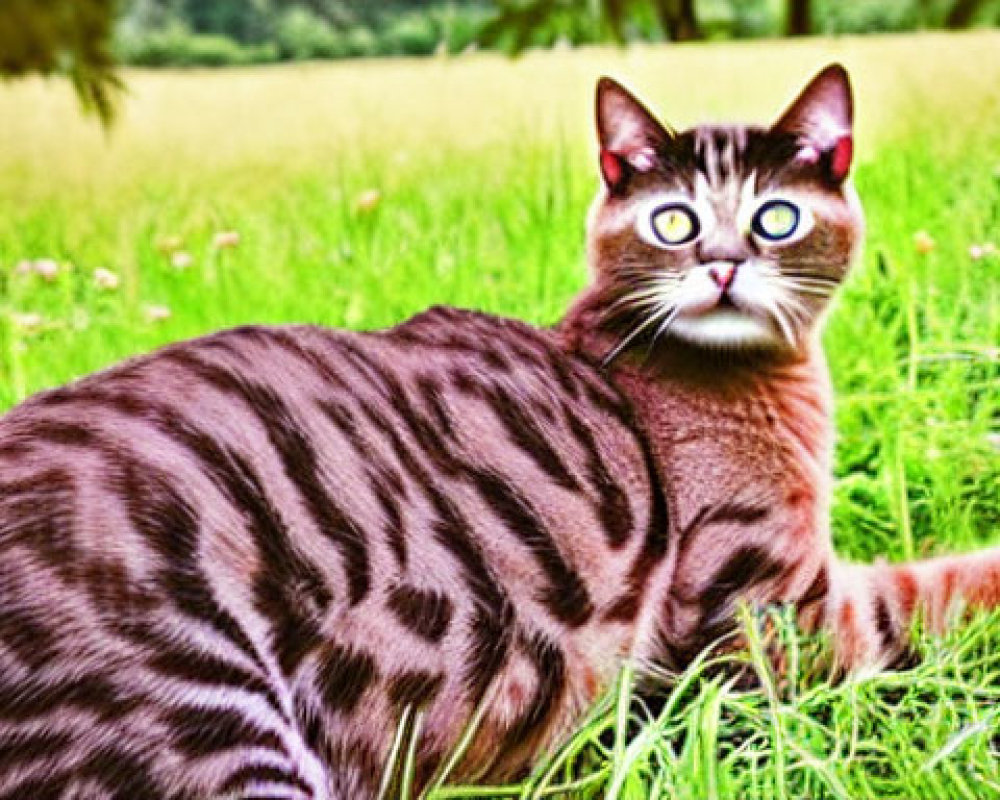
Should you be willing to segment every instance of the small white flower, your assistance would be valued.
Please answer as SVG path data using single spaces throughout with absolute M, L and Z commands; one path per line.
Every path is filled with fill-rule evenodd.
M 171 264 L 175 269 L 182 270 L 186 269 L 193 264 L 193 258 L 191 254 L 186 251 L 180 251 L 173 253 L 171 259 Z
M 119 277 L 116 273 L 104 268 L 98 268 L 94 270 L 93 276 L 95 284 L 99 289 L 106 290 L 114 290 L 118 288 L 120 281 Z
M 144 307 L 144 314 L 147 320 L 151 322 L 158 322 L 168 319 L 172 316 L 172 312 L 168 307 L 161 305 L 148 305 Z
M 33 265 L 33 271 L 45 280 L 50 282 L 55 280 L 59 273 L 60 269 L 58 262 L 52 259 L 41 259 L 35 261 Z
M 10 315 L 11 322 L 17 327 L 23 330 L 28 331 L 35 330 L 43 325 L 44 319 L 41 314 L 34 312 L 12 312 Z

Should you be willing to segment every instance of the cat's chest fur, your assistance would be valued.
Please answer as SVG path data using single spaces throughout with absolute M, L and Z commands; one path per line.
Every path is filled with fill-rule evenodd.
M 660 610 L 661 630 L 654 657 L 683 664 L 718 632 L 715 626 L 730 615 L 735 597 L 766 602 L 796 598 L 810 578 L 797 567 L 810 562 L 816 547 L 825 547 L 831 437 L 828 378 L 822 354 L 817 346 L 802 359 L 745 364 L 710 355 L 692 359 L 689 352 L 664 350 L 655 362 L 625 366 L 615 373 L 614 381 L 633 402 L 639 424 L 649 441 L 671 512 L 671 579 L 665 613 Z

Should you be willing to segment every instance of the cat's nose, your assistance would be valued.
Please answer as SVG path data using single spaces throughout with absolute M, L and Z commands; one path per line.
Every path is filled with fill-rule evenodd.
M 727 291 L 732 284 L 736 275 L 738 263 L 730 261 L 718 262 L 711 265 L 708 270 L 708 274 L 716 284 L 723 292 Z

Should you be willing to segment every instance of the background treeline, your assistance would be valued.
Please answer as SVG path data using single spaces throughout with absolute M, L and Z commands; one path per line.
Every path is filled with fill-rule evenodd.
M 424 55 L 442 51 L 456 53 L 473 46 L 494 10 L 488 1 L 370 0 L 122 0 L 115 32 L 115 46 L 121 62 L 145 66 L 218 65 L 397 55 Z
M 114 51 L 121 62 L 145 66 L 205 66 L 373 56 L 453 54 L 481 46 L 519 51 L 528 47 L 593 43 L 611 38 L 646 41 L 774 37 L 786 34 L 843 34 L 898 31 L 926 28 L 1000 24 L 1000 0 L 714 0 L 377 0 L 120 0 L 115 27 Z

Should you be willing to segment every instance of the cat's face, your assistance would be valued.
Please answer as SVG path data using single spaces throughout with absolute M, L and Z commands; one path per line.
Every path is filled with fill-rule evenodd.
M 852 98 L 847 73 L 837 65 L 821 71 L 772 127 L 703 126 L 677 134 L 662 125 L 626 90 L 610 79 L 601 79 L 596 95 L 602 186 L 589 220 L 589 257 L 599 285 L 614 299 L 609 308 L 624 343 L 681 340 L 700 347 L 733 349 L 798 348 L 803 345 L 834 290 L 843 279 L 863 231 L 863 217 L 848 179 L 852 153 Z

